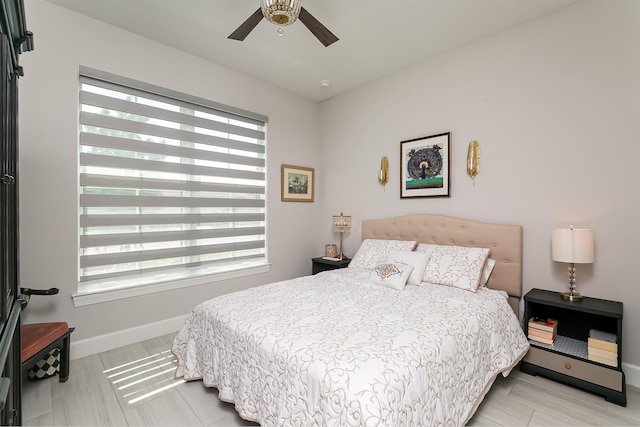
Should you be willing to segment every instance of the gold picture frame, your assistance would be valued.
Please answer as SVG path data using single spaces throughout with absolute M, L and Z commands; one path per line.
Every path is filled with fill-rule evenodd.
M 314 168 L 303 167 L 284 164 L 281 167 L 281 201 L 286 202 L 314 202 L 315 174 Z

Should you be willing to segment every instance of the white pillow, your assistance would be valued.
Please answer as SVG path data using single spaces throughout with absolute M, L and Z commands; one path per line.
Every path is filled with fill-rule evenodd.
M 482 274 L 480 280 L 480 286 L 485 286 L 489 279 L 492 271 L 495 265 L 496 261 L 491 258 L 487 258 L 486 262 L 484 266 Z
M 432 252 L 426 267 L 423 279 L 426 282 L 452 286 L 471 291 L 476 292 L 478 288 L 483 268 L 489 253 L 489 249 L 485 248 L 475 248 L 455 246 L 438 246 Z
M 362 268 L 371 270 L 378 264 L 384 262 L 390 250 L 395 249 L 411 251 L 414 247 L 416 243 L 415 241 L 391 240 L 373 239 L 365 239 L 349 264 L 349 268 Z
M 388 254 L 385 262 L 390 263 L 411 265 L 413 269 L 407 281 L 408 284 L 417 285 L 421 283 L 427 263 L 429 259 L 429 254 L 421 252 L 409 251 L 403 251 L 395 249 L 391 249 Z
M 413 266 L 405 264 L 383 263 L 375 266 L 370 274 L 369 279 L 375 284 L 389 287 L 398 290 L 402 290 L 404 287 L 413 269 Z

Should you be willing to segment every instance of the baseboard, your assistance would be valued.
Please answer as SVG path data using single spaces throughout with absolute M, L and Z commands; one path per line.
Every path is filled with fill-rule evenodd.
M 81 340 L 74 340 L 72 335 L 70 354 L 70 358 L 73 360 L 110 350 L 170 333 L 178 331 L 183 325 L 187 315 L 177 317 L 156 322 L 102 335 Z
M 640 366 L 631 364 L 623 363 L 622 368 L 624 372 L 627 386 L 631 386 L 640 391 Z

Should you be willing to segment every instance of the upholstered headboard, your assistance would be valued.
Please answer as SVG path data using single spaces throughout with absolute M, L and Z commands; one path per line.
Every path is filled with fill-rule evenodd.
M 495 259 L 496 263 L 486 287 L 506 291 L 509 295 L 509 302 L 515 313 L 519 315 L 519 302 L 522 295 L 522 227 L 517 225 L 496 224 L 440 215 L 422 214 L 415 214 L 386 219 L 366 220 L 362 222 L 362 239 L 384 239 L 415 240 L 422 243 L 490 248 L 489 258 Z

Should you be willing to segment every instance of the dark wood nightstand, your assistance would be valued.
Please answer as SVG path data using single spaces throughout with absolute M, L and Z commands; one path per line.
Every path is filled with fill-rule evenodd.
M 332 260 L 328 260 L 321 257 L 317 257 L 312 259 L 312 274 L 316 274 L 322 271 L 338 269 L 347 267 L 351 260 L 352 259 L 346 258 L 336 261 Z
M 570 301 L 562 299 L 559 292 L 537 289 L 533 289 L 524 296 L 524 332 L 528 335 L 528 320 L 532 317 L 550 318 L 558 320 L 557 337 L 552 347 L 536 344 L 530 340 L 531 348 L 520 364 L 520 371 L 534 375 L 539 374 L 603 396 L 608 401 L 626 407 L 626 386 L 624 373 L 621 366 L 623 304 L 620 302 L 584 297 L 582 301 Z M 616 335 L 617 341 L 617 366 L 612 366 L 589 360 L 587 354 L 589 331 L 594 329 Z

